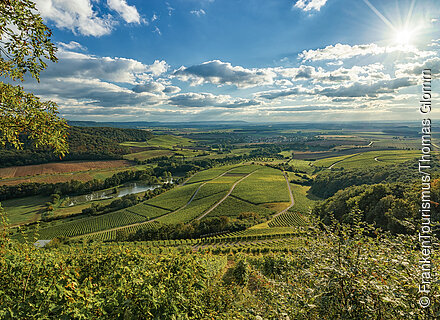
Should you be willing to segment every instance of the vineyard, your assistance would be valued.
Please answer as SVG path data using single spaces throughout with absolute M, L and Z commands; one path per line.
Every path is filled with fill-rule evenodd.
M 299 226 L 304 226 L 307 224 L 304 218 L 298 213 L 286 212 L 276 217 L 268 223 L 269 227 L 280 227 Z

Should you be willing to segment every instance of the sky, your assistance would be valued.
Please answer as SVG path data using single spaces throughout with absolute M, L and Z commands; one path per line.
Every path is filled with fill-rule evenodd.
M 58 103 L 61 116 L 69 120 L 115 121 L 211 121 L 242 120 L 256 122 L 411 120 L 420 118 L 418 108 L 422 87 L 422 69 L 431 67 L 434 78 L 438 78 L 440 67 L 440 9 L 435 0 L 170 0 L 35 0 L 37 9 L 53 33 L 52 40 L 58 48 L 58 63 L 48 63 L 47 69 L 41 73 L 40 84 L 28 77 L 22 86 L 44 99 Z M 440 118 L 440 112 L 434 107 L 430 118 Z M 435 93 L 438 83 L 435 79 L 432 84 Z

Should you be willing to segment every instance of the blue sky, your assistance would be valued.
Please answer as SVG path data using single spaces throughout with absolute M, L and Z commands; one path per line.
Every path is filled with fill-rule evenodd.
M 440 11 L 435 1 L 313 0 L 147 0 L 37 0 L 37 8 L 53 32 L 53 40 L 58 46 L 58 63 L 49 65 L 38 84 L 29 79 L 23 85 L 43 98 L 58 102 L 62 117 L 75 120 L 116 121 L 181 121 L 204 120 L 294 121 L 393 120 L 412 120 L 418 116 L 417 108 L 421 87 L 421 69 L 431 67 L 435 77 L 439 75 Z M 440 112 L 433 110 L 432 118 L 440 118 Z

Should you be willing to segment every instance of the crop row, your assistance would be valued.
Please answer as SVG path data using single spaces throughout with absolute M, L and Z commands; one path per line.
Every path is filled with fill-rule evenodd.
M 76 220 L 56 226 L 50 227 L 40 230 L 40 239 L 50 239 L 63 236 L 68 237 L 72 237 L 118 227 L 145 221 L 145 217 L 140 216 L 129 212 L 125 210 L 118 211 L 107 214 L 94 217 L 85 218 Z
M 283 227 L 298 226 L 302 226 L 306 225 L 306 223 L 299 213 L 295 212 L 286 212 L 276 217 L 268 223 L 269 227 Z

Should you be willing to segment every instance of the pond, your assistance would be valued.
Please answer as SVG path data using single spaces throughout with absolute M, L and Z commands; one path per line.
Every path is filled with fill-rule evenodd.
M 122 197 L 129 194 L 133 194 L 147 191 L 148 190 L 153 190 L 161 186 L 159 185 L 149 185 L 145 183 L 139 182 L 130 182 L 132 183 L 127 183 L 119 187 L 96 191 L 88 194 L 70 197 L 67 200 L 66 206 L 72 206 L 96 200 L 101 200 Z

